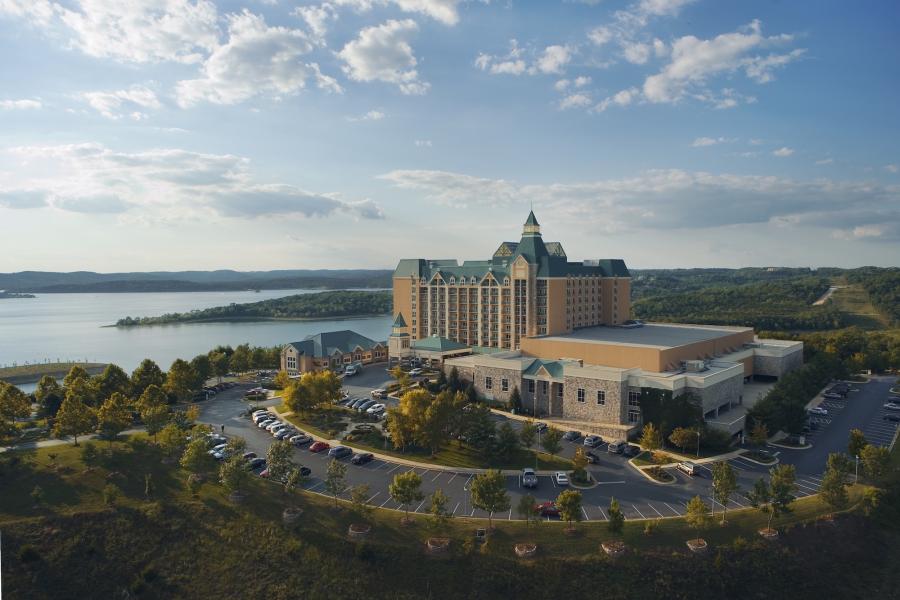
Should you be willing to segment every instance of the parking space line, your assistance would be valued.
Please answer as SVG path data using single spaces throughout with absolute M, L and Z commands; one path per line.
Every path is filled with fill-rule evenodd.
M 393 468 L 388 471 L 388 473 L 392 473 L 403 466 L 404 465 L 398 464 L 396 464 Z
M 447 483 L 449 483 L 453 481 L 459 474 L 458 472 L 454 472 L 452 476 L 448 481 Z
M 584 507 L 584 506 L 581 507 L 585 520 L 587 521 L 591 520 L 590 519 Z
M 511 514 L 512 510 L 510 507 L 508 515 L 508 520 L 511 520 Z
M 454 508 L 451 514 L 454 515 L 455 515 L 460 505 L 459 501 Z
M 713 507 L 715 507 L 717 505 L 723 508 L 723 509 L 726 508 L 725 506 L 720 503 L 712 497 L 709 497 L 709 498 L 712 502 Z
M 437 480 L 440 476 L 444 474 L 443 472 L 438 472 L 438 474 L 431 480 L 432 482 Z
M 323 481 L 309 488 L 307 488 L 307 491 L 314 491 L 318 488 L 324 486 L 325 481 Z
M 663 517 L 662 513 L 659 512 L 653 505 L 648 502 L 647 504 L 660 516 L 658 517 Z
M 818 490 L 821 486 L 822 485 L 818 482 L 812 481 L 808 478 L 804 477 L 798 479 L 797 481 L 804 483 L 802 484 L 807 484 L 813 488 L 814 489 Z
M 425 499 L 423 499 L 414 512 L 418 512 L 424 504 L 425 503 Z
M 372 500 L 379 495 L 380 495 L 381 491 L 377 492 L 366 501 L 366 504 L 371 504 Z
M 379 507 L 380 508 L 384 507 L 388 502 L 392 500 L 392 497 L 389 495 L 387 498 Z
M 730 498 L 729 500 L 738 506 L 742 508 L 744 508 L 747 506 L 733 498 Z
M 804 475 L 804 478 L 811 479 L 813 479 L 820 482 L 822 481 L 822 478 L 811 475 Z
M 472 517 L 474 516 L 474 513 L 476 509 L 474 508 L 473 508 L 469 516 Z
M 813 492 L 817 492 L 819 490 L 815 487 L 813 487 L 809 485 L 805 485 L 799 482 L 800 481 L 795 481 L 795 485 L 796 485 L 801 488 L 812 490 Z
M 632 504 L 632 506 L 637 513 L 639 514 L 642 519 L 645 518 L 646 518 L 636 506 L 637 505 Z
M 675 515 L 680 516 L 681 516 L 682 513 L 681 513 L 676 510 L 669 504 L 665 502 L 663 502 Z

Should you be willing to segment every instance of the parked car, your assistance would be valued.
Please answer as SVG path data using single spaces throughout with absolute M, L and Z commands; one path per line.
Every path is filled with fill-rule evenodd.
M 312 443 L 308 450 L 314 453 L 319 453 L 328 450 L 331 446 L 326 442 L 321 441 L 317 441 Z
M 559 517 L 559 510 L 556 505 L 554 501 L 546 501 L 535 506 L 535 512 L 537 513 L 542 517 Z
M 408 374 L 411 377 L 417 377 L 422 375 L 423 374 L 423 370 L 419 368 L 414 368 L 409 371 Z
M 378 403 L 374 400 L 366 400 L 358 406 L 357 405 L 356 410 L 359 412 L 364 412 L 370 407 Z
M 247 464 L 247 468 L 250 470 L 254 470 L 258 469 L 265 468 L 266 464 L 266 459 L 262 458 L 252 458 Z
M 635 457 L 641 453 L 640 447 L 632 444 L 627 444 L 623 447 L 622 454 L 629 458 Z
M 296 434 L 289 438 L 290 443 L 296 446 L 301 446 L 312 442 L 313 438 L 311 436 L 304 434 L 300 433 Z
M 534 424 L 535 430 L 540 433 L 542 433 L 548 429 L 548 427 L 546 423 L 540 422 L 538 422 Z
M 845 397 L 841 394 L 836 393 L 832 392 L 826 392 L 823 396 L 824 398 L 829 399 L 835 399 L 839 400 L 844 398 Z
M 558 486 L 565 486 L 569 485 L 569 479 L 567 473 L 561 471 L 554 474 L 554 478 Z
M 564 432 L 563 439 L 568 441 L 572 441 L 576 440 L 581 437 L 581 433 L 577 431 L 572 430 Z
M 211 448 L 208 452 L 208 454 L 212 455 L 216 452 L 219 452 L 223 450 L 227 447 L 227 443 L 221 443 Z
M 621 454 L 627 444 L 624 440 L 618 440 L 609 443 L 607 447 L 607 452 L 615 454 Z
M 698 470 L 697 466 L 693 463 L 689 461 L 685 461 L 683 462 L 679 462 L 676 466 L 677 469 L 690 476 L 694 476 L 698 474 Z
M 360 465 L 365 464 L 372 461 L 374 458 L 374 454 L 366 452 L 357 453 L 352 456 L 350 460 L 351 464 Z
M 373 398 L 382 399 L 384 399 L 388 397 L 388 392 L 384 389 L 379 389 L 372 390 L 371 394 Z
M 594 448 L 602 443 L 602 438 L 598 435 L 589 435 L 584 438 L 583 445 L 589 447 Z
M 242 456 L 244 460 L 250 460 L 258 457 L 256 453 L 251 451 L 252 452 L 245 452 Z
M 883 417 L 884 420 L 892 422 L 900 422 L 900 414 L 896 414 L 890 413 L 889 414 L 885 414 Z
M 588 463 L 593 464 L 598 464 L 600 461 L 599 455 L 598 455 L 592 451 L 586 451 L 585 453 Z
M 828 415 L 828 410 L 820 406 L 816 406 L 808 409 L 807 413 L 814 415 Z
M 373 415 L 376 413 L 384 411 L 386 407 L 383 403 L 377 403 L 370 406 L 365 410 L 367 414 Z
M 276 420 L 277 419 L 269 418 L 265 418 L 257 422 L 257 426 L 262 429 L 264 429 L 269 425 L 275 422 Z
M 328 450 L 328 456 L 338 459 L 348 456 L 352 455 L 353 451 L 349 447 L 343 446 L 336 446 Z
M 522 472 L 521 481 L 523 487 L 529 488 L 533 488 L 537 487 L 538 483 L 538 479 L 535 473 L 534 469 L 528 468 L 524 468 Z
M 353 365 L 350 365 L 346 367 L 344 371 L 344 375 L 347 377 L 355 376 L 358 372 L 358 371 L 357 367 Z
M 276 432 L 274 436 L 277 440 L 284 440 L 293 436 L 296 435 L 296 431 L 290 428 L 284 428 Z
M 356 398 L 353 402 L 348 405 L 348 407 L 352 409 L 356 409 L 368 400 L 364 398 Z

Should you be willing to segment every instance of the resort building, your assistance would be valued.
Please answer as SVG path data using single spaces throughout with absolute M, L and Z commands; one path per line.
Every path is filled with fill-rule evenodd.
M 347 365 L 354 363 L 366 364 L 385 361 L 388 357 L 388 344 L 370 339 L 351 330 L 341 330 L 307 336 L 304 340 L 287 344 L 281 350 L 281 369 L 294 376 L 310 371 L 329 369 L 340 371 Z
M 752 328 L 644 323 L 630 319 L 630 275 L 622 259 L 604 259 L 570 263 L 559 242 L 543 243 L 537 219 L 530 213 L 519 242 L 503 242 L 489 261 L 469 261 L 412 259 L 400 260 L 393 279 L 395 321 L 389 344 L 392 357 L 417 356 L 442 365 L 446 372 L 455 367 L 463 380 L 472 382 L 478 395 L 490 401 L 508 402 L 514 389 L 518 389 L 526 412 L 609 437 L 624 438 L 641 426 L 641 397 L 657 390 L 669 398 L 688 392 L 699 398 L 706 422 L 735 435 L 744 429 L 744 412 L 755 399 L 745 397 L 746 383 L 774 380 L 802 363 L 802 342 L 757 339 Z

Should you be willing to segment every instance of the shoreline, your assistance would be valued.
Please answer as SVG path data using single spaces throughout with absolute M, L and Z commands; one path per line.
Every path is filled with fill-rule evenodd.
M 167 321 L 169 322 L 142 323 L 127 325 L 112 324 L 108 325 L 103 325 L 102 328 L 118 328 L 125 329 L 160 326 L 193 324 L 216 323 L 264 322 L 275 321 L 297 321 L 302 322 L 307 321 L 311 322 L 316 321 L 336 321 L 358 319 L 372 318 L 388 316 L 392 313 L 371 313 L 337 316 L 299 317 L 243 317 L 196 319 Z
M 96 363 L 92 362 L 86 363 L 73 362 L 69 363 L 47 363 L 31 365 L 24 365 L 17 367 L 0 368 L 0 380 L 14 385 L 36 383 L 46 374 L 58 379 L 63 378 L 73 366 L 77 365 L 83 367 L 90 375 L 94 375 L 98 374 L 104 370 L 108 363 Z M 31 368 L 43 367 L 35 373 L 26 373 L 5 375 L 5 372 Z

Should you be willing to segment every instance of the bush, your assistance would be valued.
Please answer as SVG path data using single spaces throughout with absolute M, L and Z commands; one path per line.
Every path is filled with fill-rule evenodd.
M 121 495 L 121 490 L 116 485 L 109 483 L 102 489 L 102 495 L 104 503 L 109 506 L 113 506 L 117 501 Z
M 31 544 L 25 544 L 18 550 L 17 557 L 20 562 L 25 563 L 35 562 L 41 559 L 39 552 Z

